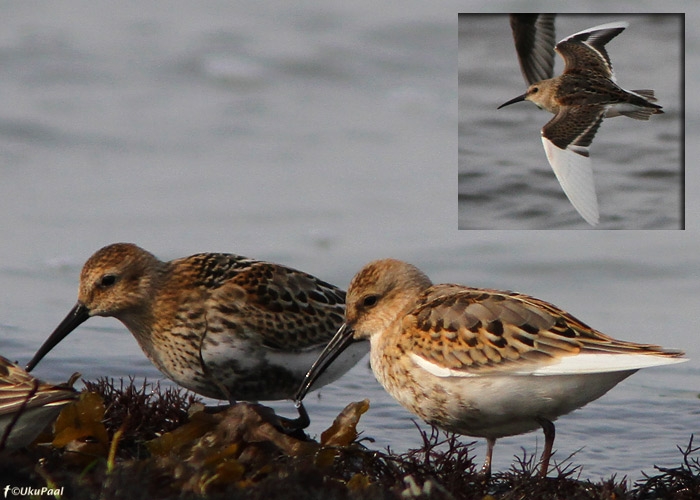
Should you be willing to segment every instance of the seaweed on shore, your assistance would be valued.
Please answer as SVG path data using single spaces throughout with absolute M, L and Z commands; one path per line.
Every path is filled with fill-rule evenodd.
M 507 471 L 496 473 L 488 480 L 481 476 L 474 460 L 473 443 L 461 441 L 462 437 L 436 430 L 420 431 L 421 447 L 401 454 L 368 449 L 358 435 L 357 424 L 370 405 L 368 400 L 349 404 L 317 442 L 305 435 L 286 434 L 273 410 L 262 405 L 241 403 L 214 413 L 206 411 L 194 395 L 177 389 L 163 390 L 157 385 L 103 379 L 87 383 L 79 401 L 62 412 L 52 432 L 24 450 L 0 454 L 0 485 L 63 488 L 63 498 L 88 499 L 199 499 L 203 498 L 258 499 L 407 499 L 484 500 L 547 499 L 684 500 L 700 497 L 700 458 L 691 438 L 686 448 L 680 448 L 682 463 L 676 468 L 656 468 L 657 474 L 647 475 L 632 486 L 626 478 L 613 477 L 597 483 L 581 479 L 571 457 L 557 465 L 547 478 L 537 477 L 535 457 L 524 455 Z
M 119 445 L 120 456 L 135 458 L 142 456 L 144 443 L 187 423 L 189 410 L 196 404 L 201 403 L 201 399 L 187 391 L 171 387 L 164 390 L 157 383 L 153 386 L 145 380 L 140 386 L 136 386 L 134 378 L 130 378 L 126 387 L 123 379 L 119 379 L 119 386 L 113 379 L 101 378 L 95 382 L 84 381 L 86 391 L 98 394 L 102 397 L 105 407 L 104 424 L 110 435 L 122 428 L 122 435 Z
M 689 442 L 685 448 L 678 447 L 683 457 L 682 465 L 674 468 L 654 467 L 660 473 L 652 476 L 644 474 L 644 479 L 636 482 L 636 500 L 649 500 L 663 498 L 670 498 L 682 500 L 700 499 L 700 459 L 697 455 L 700 450 L 700 447 L 693 447 L 694 436 L 690 436 Z

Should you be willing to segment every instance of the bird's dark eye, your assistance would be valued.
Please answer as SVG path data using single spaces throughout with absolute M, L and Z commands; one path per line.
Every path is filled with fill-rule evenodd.
M 539 88 L 537 87 L 533 87 L 532 92 L 533 94 L 538 92 L 539 90 Z
M 103 275 L 99 282 L 99 286 L 105 288 L 113 286 L 116 283 L 117 279 L 116 275 L 112 274 L 107 274 Z
M 368 295 L 363 298 L 362 303 L 363 307 L 368 307 L 366 308 L 372 307 L 376 305 L 378 301 L 378 296 L 376 295 Z

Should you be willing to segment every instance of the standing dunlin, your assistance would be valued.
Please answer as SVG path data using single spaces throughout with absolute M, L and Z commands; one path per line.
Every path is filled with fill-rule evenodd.
M 72 388 L 72 384 L 79 375 L 75 373 L 68 383 L 59 385 L 49 384 L 34 377 L 18 366 L 0 355 L 0 451 L 7 450 L 14 450 L 30 444 L 43 429 L 56 417 L 63 407 L 77 399 L 79 395 L 77 391 Z
M 343 322 L 345 292 L 308 274 L 283 266 L 225 253 L 202 253 L 164 263 L 150 253 L 133 244 L 117 243 L 102 248 L 89 258 L 82 269 L 77 304 L 44 343 L 26 367 L 29 371 L 55 346 L 72 331 L 91 316 L 110 316 L 119 319 L 132 333 L 146 355 L 162 373 L 184 387 L 209 398 L 252 401 L 290 399 L 309 367 Z M 322 386 L 336 379 L 353 366 L 370 348 L 359 343 L 316 387 Z M 299 425 L 305 424 L 305 410 L 299 406 L 301 418 Z
M 314 382 L 342 351 L 357 341 L 369 339 L 372 370 L 381 384 L 398 402 L 430 424 L 451 432 L 486 438 L 488 446 L 483 472 L 490 475 L 492 453 L 496 438 L 530 432 L 542 426 L 546 437 L 539 474 L 546 476 L 555 434 L 554 420 L 600 397 L 625 378 L 642 368 L 686 361 L 681 351 L 666 350 L 658 346 L 616 340 L 593 329 L 550 303 L 520 293 L 474 288 L 451 284 L 433 285 L 426 275 L 410 264 L 390 259 L 371 262 L 352 279 L 347 296 L 346 322 L 311 368 L 297 394 L 300 401 Z
M 580 215 L 592 226 L 599 222 L 598 205 L 589 153 L 589 147 L 604 118 L 623 115 L 639 120 L 648 120 L 651 115 L 662 113 L 661 106 L 655 104 L 654 90 L 624 90 L 616 84 L 610 59 L 604 46 L 628 26 L 625 22 L 608 23 L 579 32 L 560 41 L 554 48 L 566 62 L 563 75 L 553 78 L 553 61 L 554 17 L 545 14 L 539 15 L 511 15 L 511 24 L 522 72 L 529 86 L 527 92 L 501 105 L 498 109 L 517 102 L 528 100 L 556 115 L 541 129 L 541 137 L 548 160 L 565 193 Z

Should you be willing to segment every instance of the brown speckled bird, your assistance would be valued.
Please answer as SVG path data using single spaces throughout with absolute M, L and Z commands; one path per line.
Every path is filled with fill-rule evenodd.
M 604 118 L 623 115 L 638 120 L 648 120 L 651 115 L 663 113 L 661 106 L 657 105 L 653 90 L 626 90 L 618 86 L 605 45 L 627 28 L 627 22 L 613 22 L 587 29 L 567 37 L 553 47 L 554 33 L 554 16 L 545 14 L 533 15 L 511 15 L 511 23 L 522 72 L 529 86 L 527 92 L 503 104 L 499 108 L 527 100 L 556 115 L 541 129 L 541 137 L 547 158 L 565 193 L 575 208 L 589 224 L 595 225 L 600 221 L 589 148 Z M 565 60 L 564 74 L 553 78 L 554 50 Z
M 497 438 L 530 432 L 542 426 L 546 437 L 539 474 L 546 475 L 555 435 L 554 420 L 598 398 L 639 369 L 687 361 L 681 351 L 664 349 L 659 346 L 617 340 L 593 329 L 552 304 L 523 294 L 449 284 L 433 285 L 428 277 L 414 266 L 397 260 L 387 259 L 369 263 L 353 278 L 347 293 L 347 320 L 311 369 L 296 396 L 302 400 L 307 389 L 344 349 L 356 345 L 355 341 L 369 339 L 371 345 L 370 362 L 376 378 L 399 403 L 429 423 L 448 431 L 487 439 L 487 455 L 482 471 L 490 474 L 492 451 Z
M 102 248 L 89 258 L 82 269 L 77 304 L 44 343 L 26 367 L 30 371 L 47 353 L 80 324 L 92 316 L 110 316 L 119 319 L 132 333 L 146 355 L 162 373 L 182 386 L 204 396 L 218 399 L 255 401 L 291 398 L 313 361 L 343 323 L 345 292 L 308 274 L 283 266 L 225 253 L 201 253 L 165 263 L 135 244 L 117 243 Z M 332 382 L 352 367 L 369 349 L 369 345 L 358 345 L 315 388 Z M 304 409 L 300 407 L 301 425 L 306 424 Z
M 71 386 L 80 374 L 74 374 L 68 383 L 57 385 L 44 382 L 36 378 L 17 365 L 0 355 L 0 451 L 7 450 L 14 450 L 30 444 L 43 429 L 56 417 L 63 407 L 77 399 L 80 394 Z

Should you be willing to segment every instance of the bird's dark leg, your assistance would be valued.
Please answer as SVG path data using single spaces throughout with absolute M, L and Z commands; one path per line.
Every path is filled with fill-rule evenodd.
M 545 437 L 545 442 L 543 452 L 540 461 L 540 466 L 539 477 L 546 477 L 552 452 L 553 444 L 555 437 L 555 426 L 551 421 L 542 417 L 537 418 L 537 420 L 542 427 Z

